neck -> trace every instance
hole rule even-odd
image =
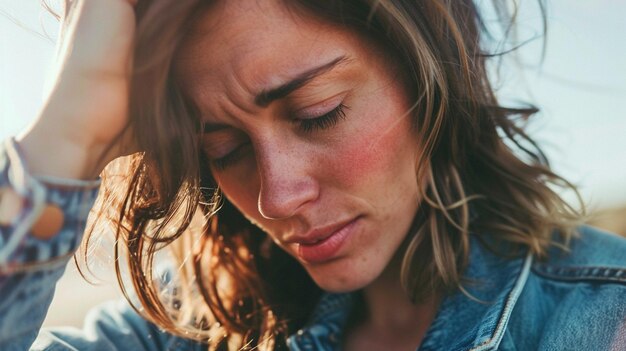
[[[440,301],[440,296],[431,296],[420,303],[413,303],[401,285],[400,276],[402,255],[395,255],[401,257],[395,257],[382,274],[374,282],[363,289],[363,295],[368,313],[362,324],[384,335],[391,337],[402,335],[412,335],[421,340],[435,317]]]

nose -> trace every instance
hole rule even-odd
[[[273,146],[264,148],[257,152],[257,164],[260,181],[260,188],[258,198],[258,211],[266,219],[282,219],[292,217],[300,210],[317,199],[319,195],[319,185],[311,171],[314,170],[314,162],[309,158],[305,157],[306,152],[298,152],[298,148]]]

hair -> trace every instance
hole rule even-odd
[[[299,263],[276,246],[220,194],[196,139],[201,123],[193,105],[180,91],[172,67],[181,42],[208,1],[197,0],[161,1],[138,0],[137,25],[130,97],[130,127],[142,152],[110,165],[103,174],[103,185],[88,232],[92,234],[113,226],[115,235],[115,268],[122,291],[133,307],[147,319],[171,333],[205,342],[210,349],[257,347],[270,350],[283,347],[287,336],[305,323],[322,293]],[[416,219],[416,232],[409,232],[401,269],[401,280],[408,296],[417,303],[434,294],[446,294],[462,287],[464,270],[468,263],[470,235],[474,235],[499,254],[514,257],[530,253],[542,258],[550,245],[566,246],[582,216],[555,192],[558,187],[577,191],[573,185],[552,171],[542,151],[524,129],[527,119],[538,111],[534,106],[510,108],[499,105],[487,72],[487,63],[498,54],[485,50],[489,32],[472,0],[392,0],[286,1],[292,10],[312,14],[357,32],[383,46],[401,67],[413,105],[410,112],[420,144],[416,175],[427,184],[420,187],[422,201]],[[516,10],[494,3],[506,33],[513,26]],[[174,264],[161,273],[155,263],[160,252],[169,253]],[[81,252],[87,254],[89,238]]]

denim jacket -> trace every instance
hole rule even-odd
[[[469,265],[465,273],[465,292],[458,291],[444,298],[436,316],[418,350],[626,350],[626,240],[590,227],[581,227],[579,236],[571,242],[569,253],[553,248],[547,260],[538,260],[531,255],[514,259],[501,257],[488,250],[472,236]],[[142,318],[124,301],[110,302],[92,309],[86,318],[84,328],[40,328],[53,295],[55,286],[72,254],[80,242],[88,212],[97,194],[98,182],[31,177],[22,162],[15,144],[9,140],[0,149],[0,188],[11,188],[24,199],[20,214],[9,224],[0,225],[0,350],[207,350],[206,345],[166,333]],[[342,331],[354,299],[352,294],[326,294],[321,299],[307,324],[286,341],[291,350],[341,350]],[[64,225],[58,235],[48,240],[38,240],[28,232],[47,202],[59,206],[65,213]]]

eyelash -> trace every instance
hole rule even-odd
[[[348,107],[342,103],[337,106],[337,107],[330,111],[318,117],[309,119],[299,119],[294,121],[299,123],[299,127],[302,131],[306,133],[310,133],[319,130],[327,129],[332,127],[338,123],[340,119],[343,119],[347,116],[345,111]]]
[[[235,149],[226,155],[220,158],[211,161],[214,167],[218,170],[222,170],[239,160],[240,157],[243,156],[243,149],[247,147],[249,143],[246,143],[239,146]]]
[[[299,123],[298,128],[305,133],[309,133],[330,128],[336,125],[340,120],[345,118],[347,106],[343,104],[339,104],[336,108],[316,118],[302,119],[294,120],[294,123]],[[242,150],[247,147],[250,143],[244,143],[228,154],[218,159],[212,160],[213,166],[218,170],[223,170],[237,161],[243,156],[245,150]]]

